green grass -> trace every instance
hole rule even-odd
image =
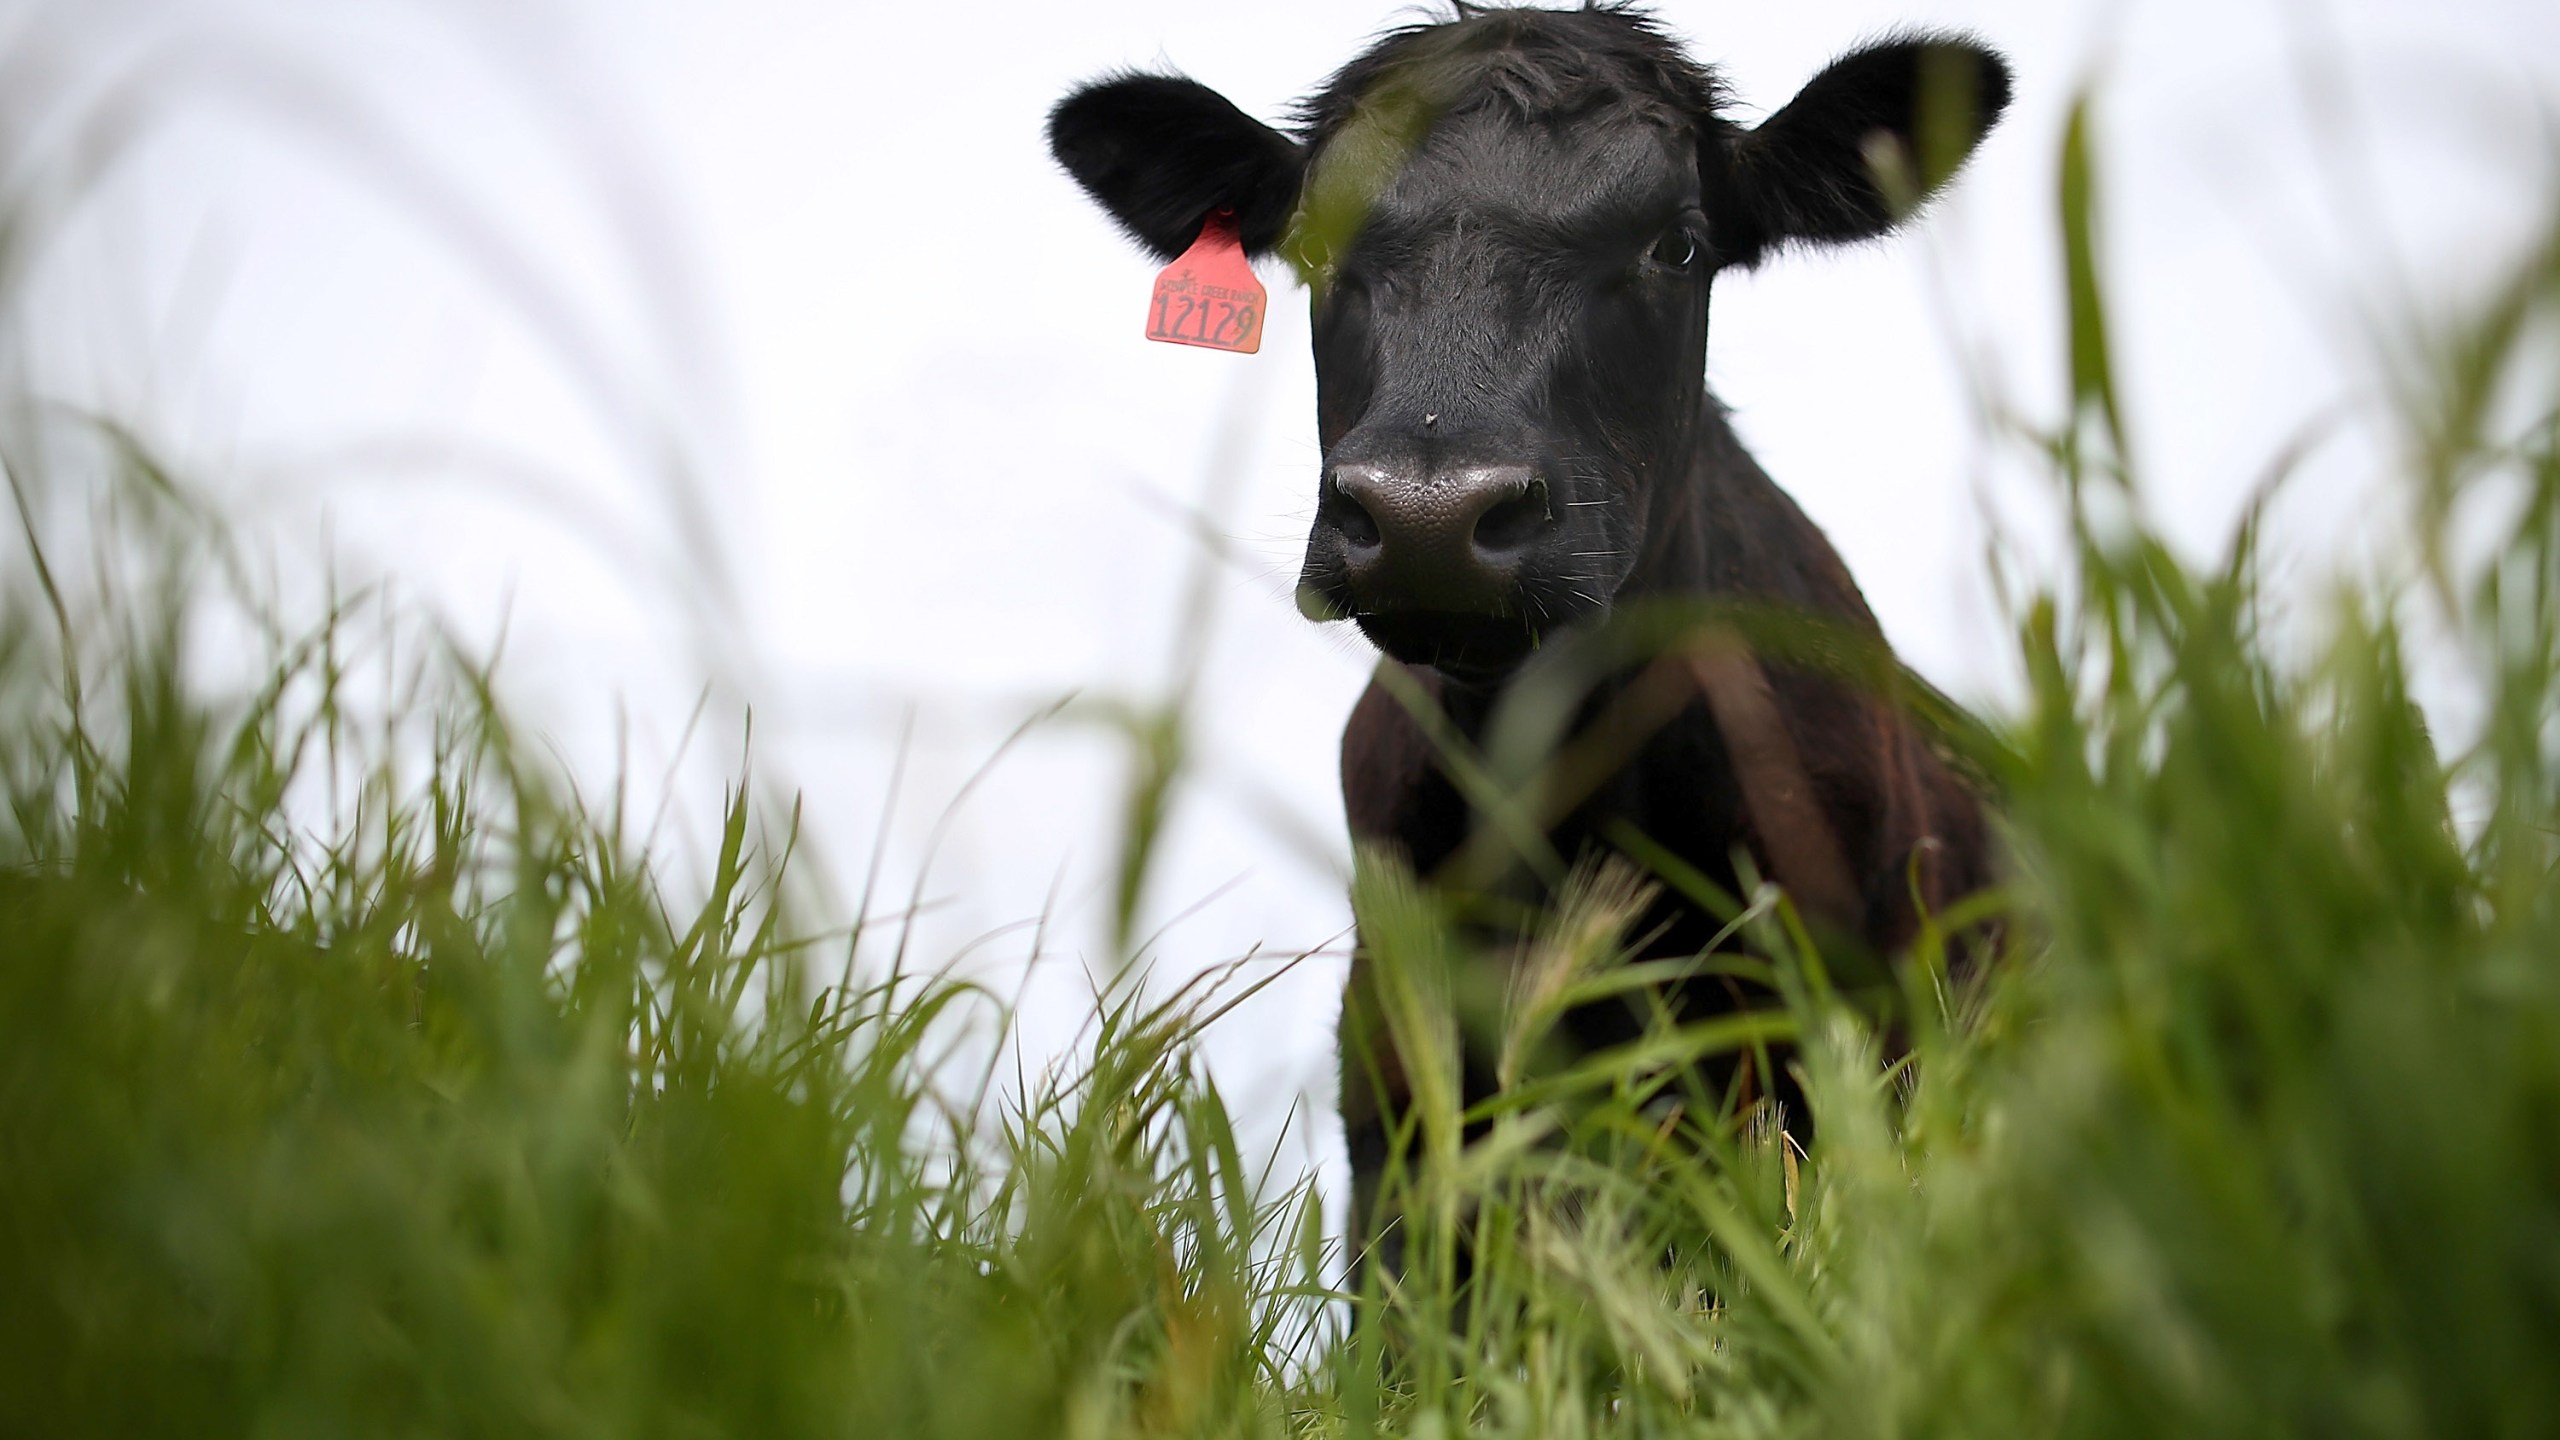
[[[243,696],[189,683],[174,580],[80,601],[49,571],[7,596],[0,683],[0,1435],[1059,1435],[2392,1436],[2549,1433],[2560,1408],[2560,395],[2560,233],[2471,312],[2415,331],[2399,361],[2411,566],[2336,595],[2322,642],[2279,650],[2261,636],[2250,532],[2222,566],[2190,567],[2138,523],[2141,478],[2122,459],[2078,126],[2061,185],[2071,280],[2073,411],[2039,445],[2074,541],[2069,565],[2018,612],[2026,703],[1954,738],[2006,796],[2006,950],[1959,985],[1925,943],[1895,1006],[1908,1057],[1888,1065],[1873,1006],[1844,999],[1777,896],[1755,895],[1742,926],[1788,999],[1780,1013],[1682,1030],[1561,1070],[1532,1061],[1542,1020],[1607,981],[1640,874],[1588,873],[1513,988],[1491,997],[1440,899],[1373,856],[1355,898],[1423,1104],[1397,1189],[1414,1257],[1401,1283],[1346,1296],[1305,1192],[1267,1188],[1194,1054],[1214,993],[1109,1003],[1060,1077],[1017,1094],[933,1062],[959,1027],[1002,1023],[991,999],[924,973],[868,973],[786,884],[793,815],[757,815],[742,780],[698,883],[663,883],[615,805],[584,807],[512,740],[481,676],[352,606],[311,636],[274,636],[271,682]],[[1691,1090],[1685,1059],[1784,1035],[1795,1037],[1819,1137],[1804,1156]],[[1509,1037],[1516,1081],[1471,1145],[1440,1070],[1464,1011]],[[2411,698],[2418,659],[2472,728],[2434,736]],[[99,485],[164,496],[137,451],[109,448]],[[357,676],[400,676],[390,705],[357,703]],[[12,478],[32,544],[43,508]]]

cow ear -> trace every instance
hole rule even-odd
[[[1880,236],[1906,218],[1951,178],[2004,111],[2011,97],[2010,71],[1999,55],[1967,38],[1911,35],[1886,41],[1845,54],[1814,77],[1786,106],[1732,143],[1730,187],[1738,233],[1725,248],[1744,264],[1787,242],[1843,243]]]
[[[1191,246],[1209,213],[1223,206],[1236,211],[1242,243],[1249,254],[1265,254],[1279,241],[1296,203],[1305,158],[1300,144],[1245,114],[1217,92],[1180,76],[1128,75],[1090,83],[1070,93],[1051,113],[1047,134],[1054,157],[1132,237],[1167,260]]]

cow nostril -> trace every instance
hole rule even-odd
[[[1498,501],[1482,513],[1475,527],[1473,540],[1479,548],[1494,551],[1515,549],[1530,542],[1544,529],[1551,518],[1548,488],[1543,480],[1533,478],[1520,490]]]
[[[1381,532],[1374,517],[1358,502],[1346,496],[1338,496],[1333,511],[1334,524],[1348,542],[1356,547],[1374,547],[1381,542]]]
[[[1359,548],[1375,547],[1381,542],[1381,532],[1375,518],[1363,504],[1351,496],[1337,477],[1324,486],[1320,509],[1322,519],[1334,527],[1350,545]]]

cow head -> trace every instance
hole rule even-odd
[[[1553,629],[1603,614],[1635,575],[1666,496],[1685,479],[1703,406],[1708,297],[1714,275],[1790,244],[1858,241],[1886,232],[1955,171],[2008,101],[2008,72],[1997,56],[1962,38],[1911,36],[1878,43],[1838,59],[1763,124],[1745,129],[1721,116],[1721,86],[1642,16],[1616,9],[1553,12],[1463,9],[1459,20],[1392,32],[1303,105],[1293,135],[1266,126],[1190,79],[1139,74],[1096,82],[1066,97],[1049,123],[1055,155],[1134,238],[1167,258],[1187,247],[1212,209],[1232,208],[1249,253],[1283,253],[1310,288],[1324,473],[1298,595],[1311,617],[1350,618],[1388,654],[1466,677],[1503,674]]]

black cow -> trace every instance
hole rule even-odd
[[[1397,848],[1427,875],[1470,849],[1477,822],[1411,703],[1428,696],[1464,738],[1480,739],[1529,659],[1641,602],[1712,602],[1808,618],[1884,655],[1878,627],[1835,550],[1742,448],[1703,379],[1712,280],[1790,244],[1854,242],[1883,234],[1952,174],[2008,103],[2009,73],[1995,54],[1964,38],[1907,34],[1848,53],[1755,128],[1725,118],[1725,89],[1642,13],[1611,6],[1564,12],[1461,7],[1455,19],[1391,31],[1303,104],[1289,132],[1264,126],[1197,82],[1175,76],[1125,75],[1078,88],[1051,116],[1055,156],[1135,238],[1168,258],[1189,246],[1213,210],[1231,209],[1248,252],[1285,254],[1310,286],[1324,470],[1299,596],[1312,617],[1351,619],[1411,684],[1372,683],[1343,735],[1343,797],[1356,838]],[[1884,956],[1908,944],[1921,905],[1940,906],[1987,881],[1987,830],[1977,801],[1883,689],[1808,660],[1738,643],[1731,629],[1666,670],[1661,661],[1605,667],[1574,723],[1614,743],[1548,836],[1568,861],[1634,829],[1730,890],[1739,849],[1833,931]],[[1355,1222],[1365,1234],[1402,1086],[1400,1067],[1355,1034],[1369,976],[1355,960],[1346,1008],[1342,1106],[1355,1176]],[[1688,953],[1711,933],[1711,919],[1672,904],[1654,928],[1660,953]],[[1567,1016],[1571,1037],[1598,1046],[1632,1033],[1627,1005]],[[1737,1002],[1722,988],[1673,998],[1692,1013]],[[1469,1100],[1480,1096],[1490,1068],[1469,1057]]]

